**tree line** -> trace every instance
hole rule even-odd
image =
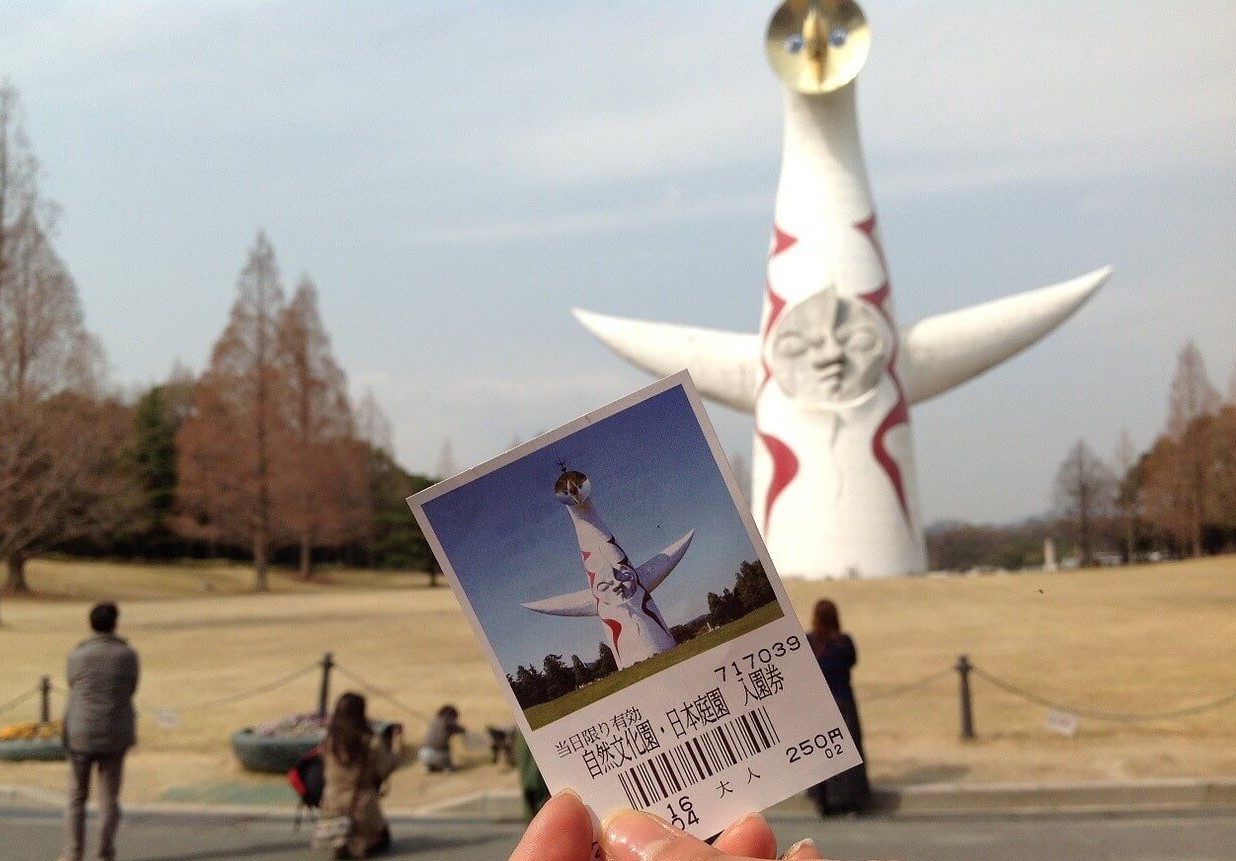
[[[312,280],[306,275],[287,299],[271,242],[260,231],[239,275],[235,303],[201,376],[175,367],[166,381],[128,399],[106,386],[104,348],[85,327],[76,285],[54,246],[56,208],[40,194],[38,164],[22,128],[17,90],[7,83],[0,84],[0,556],[6,564],[8,590],[27,592],[26,561],[48,551],[147,558],[234,556],[253,559],[256,589],[265,590],[272,558],[284,559],[308,579],[322,555],[365,566],[432,568],[432,556],[403,499],[433,482],[403,470],[393,459],[389,424],[370,392],[353,406],[344,372],[333,356]]]
[[[1053,486],[1053,510],[1048,516],[1005,527],[958,523],[942,524],[928,531],[927,542],[932,567],[938,570],[963,570],[986,567],[1012,569],[1044,565],[1043,541],[1050,536],[1058,542],[1061,557],[1080,565],[1175,557],[1193,557],[1236,550],[1236,375],[1224,398],[1210,381],[1201,352],[1191,340],[1181,348],[1169,387],[1166,424],[1148,449],[1138,452],[1127,432],[1122,433],[1110,458],[1098,455],[1084,438],[1075,442],[1059,466]]]

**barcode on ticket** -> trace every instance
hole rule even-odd
[[[643,808],[658,802],[771,747],[779,742],[779,736],[765,708],[759,708],[720,724],[679,745],[668,749],[621,773],[618,778],[632,808]]]

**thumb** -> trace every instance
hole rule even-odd
[[[601,846],[608,861],[704,861],[730,858],[697,838],[687,834],[654,815],[632,810],[623,810],[608,816],[602,825]]]
[[[816,861],[823,861],[823,857],[819,853],[813,840],[806,838],[794,844],[782,857],[783,861]]]

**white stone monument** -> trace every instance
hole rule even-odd
[[[660,377],[686,367],[704,396],[755,415],[751,509],[781,575],[810,579],[916,574],[926,567],[908,408],[959,385],[1033,344],[1079,308],[1111,275],[1107,267],[1072,280],[929,318],[903,330],[896,323],[880,234],[863,161],[855,108],[855,80],[867,57],[871,34],[856,2],[789,0],[772,16],[766,45],[770,62],[784,84],[785,135],[759,334],[736,333],[619,318],[575,310],[578,320],[619,355]]]

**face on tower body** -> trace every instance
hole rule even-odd
[[[810,406],[839,405],[857,398],[876,387],[887,360],[890,342],[876,312],[860,299],[840,295],[830,286],[785,311],[771,335],[769,357],[773,375],[779,387],[790,398]]]
[[[618,565],[606,568],[598,572],[593,580],[592,589],[593,593],[602,603],[612,606],[623,604],[635,596],[638,586],[638,574],[627,564],[618,562]]]

